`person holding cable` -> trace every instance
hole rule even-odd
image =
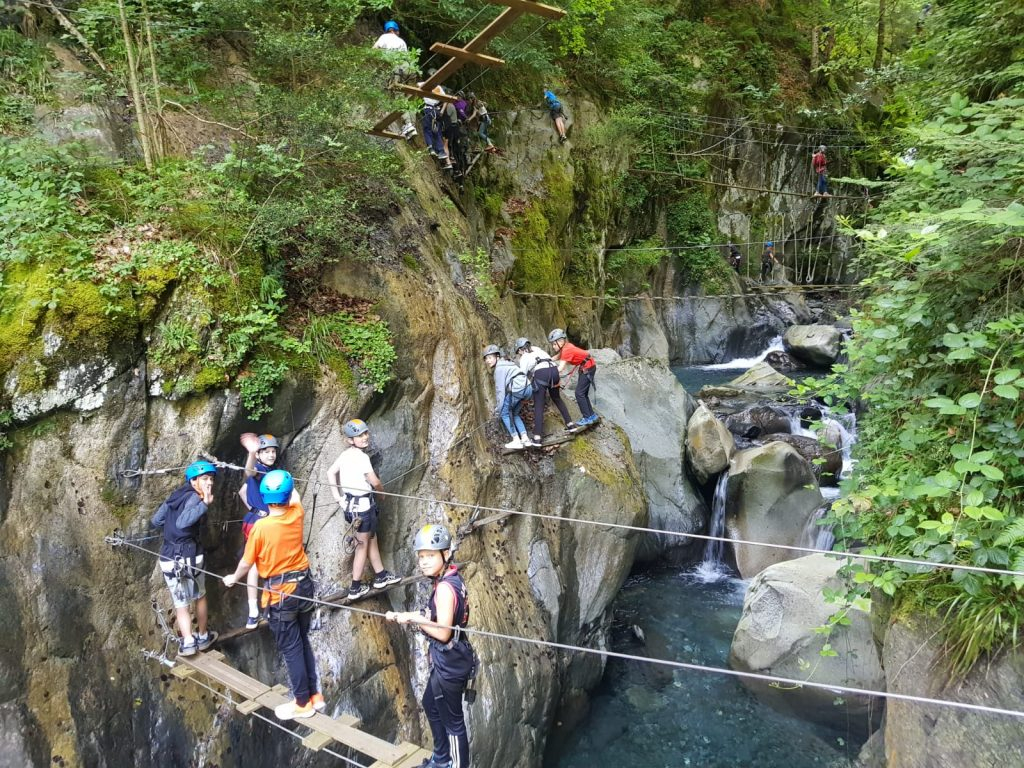
[[[368,558],[374,571],[373,588],[380,589],[402,581],[399,577],[384,568],[376,535],[378,524],[378,508],[374,490],[383,491],[383,485],[373,469],[367,450],[371,433],[365,422],[354,418],[343,425],[343,435],[349,447],[341,453],[328,470],[327,475],[333,497],[342,509],[346,521],[351,525],[359,518],[356,528],[357,545],[353,558],[352,583],[348,593],[348,600],[359,598],[369,592],[370,586],[362,581],[362,575]]]
[[[544,438],[544,413],[546,397],[549,397],[561,416],[567,431],[573,431],[579,426],[573,422],[560,393],[561,381],[557,365],[544,350],[533,347],[529,339],[522,337],[515,341],[515,350],[520,368],[528,377],[533,388],[534,420],[534,433],[531,442],[537,446],[542,445]]]
[[[163,539],[160,554],[159,565],[171,595],[181,636],[179,654],[187,657],[209,648],[216,641],[217,633],[208,631],[208,612],[205,586],[204,553],[200,538],[202,524],[209,506],[213,501],[213,480],[217,470],[213,463],[206,461],[195,461],[185,469],[185,483],[170,494],[157,510],[150,523],[152,527],[162,529]],[[190,607],[195,602],[198,635],[193,635]]]
[[[457,567],[451,563],[452,538],[447,529],[440,525],[425,525],[415,536],[413,544],[421,573],[432,580],[432,590],[426,609],[410,612],[386,612],[385,619],[402,624],[416,626],[426,637],[428,644],[429,677],[421,702],[431,730],[433,741],[433,754],[418,768],[464,768],[470,764],[469,743],[463,708],[463,699],[470,703],[476,698],[470,684],[475,678],[478,664],[475,652],[464,631],[469,621],[468,591]]]
[[[240,498],[247,511],[243,517],[242,526],[243,541],[247,541],[254,523],[269,513],[269,507],[260,492],[260,484],[265,474],[275,468],[280,447],[280,443],[274,435],[266,434],[257,436],[253,433],[244,433],[239,437],[248,454],[244,469],[245,481],[239,491]],[[248,614],[246,628],[253,629],[257,627],[260,619],[259,599],[259,577],[257,569],[251,569],[247,578],[247,592]]]
[[[590,352],[579,347],[568,341],[565,331],[558,327],[549,333],[548,340],[555,351],[551,359],[556,360],[560,376],[570,364],[578,371],[578,379],[575,391],[575,397],[582,416],[577,423],[579,427],[587,427],[597,422],[599,418],[592,408],[589,397],[589,391],[593,386],[596,373],[596,364]]]
[[[283,470],[272,470],[265,475],[260,483],[260,491],[269,508],[268,515],[257,521],[250,532],[243,555],[234,573],[224,576],[222,582],[228,589],[243,580],[253,567],[265,581],[263,604],[268,610],[268,621],[278,649],[285,661],[294,700],[275,707],[275,715],[283,720],[308,718],[327,708],[319,687],[315,660],[308,635],[314,607],[314,587],[308,558],[303,546],[304,509],[290,473]]]

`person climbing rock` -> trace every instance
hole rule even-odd
[[[559,137],[559,141],[563,143],[567,141],[564,112],[562,104],[556,96],[550,89],[545,87],[543,90],[543,96]]]
[[[476,97],[474,93],[470,92],[467,96],[470,110],[468,121],[470,126],[476,126],[478,136],[485,144],[485,150],[489,152],[496,152],[497,149],[489,137],[489,128],[492,123],[492,119],[489,114],[486,103]]]
[[[310,600],[315,592],[308,558],[303,546],[304,509],[290,472],[278,469],[269,472],[262,478],[259,490],[269,509],[268,515],[256,521],[249,535],[243,555],[234,572],[223,577],[223,584],[229,588],[245,578],[250,570],[256,569],[265,582],[263,601],[268,611],[270,628],[287,668],[293,700],[275,707],[275,715],[282,720],[309,718],[327,707],[319,688],[316,662],[308,636],[315,605]]]
[[[422,122],[424,137],[429,153],[444,164],[450,164],[445,146],[441,122],[441,100],[425,96],[423,99],[424,107]],[[431,92],[437,95],[445,95],[445,91],[442,86],[438,85]],[[427,81],[420,81],[417,86],[422,89]],[[428,76],[433,74],[435,70],[431,70]]]
[[[502,357],[499,348],[492,344],[484,348],[483,355],[486,364],[493,370],[494,376],[496,404],[495,415],[499,416],[512,440],[504,446],[506,449],[515,450],[533,446],[519,412],[524,400],[532,395],[533,391],[528,377],[515,362]]]
[[[589,352],[569,342],[564,329],[556,328],[549,333],[548,341],[556,351],[552,359],[557,361],[558,370],[561,375],[571,365],[579,372],[575,393],[576,400],[581,413],[581,419],[577,422],[579,426],[585,427],[596,423],[599,418],[592,408],[589,397],[589,391],[593,387],[596,373],[596,362]]]
[[[469,744],[463,708],[463,698],[478,669],[476,654],[463,630],[468,625],[470,612],[467,589],[456,566],[450,562],[452,539],[447,529],[440,525],[426,525],[417,532],[413,544],[421,572],[432,580],[432,589],[427,607],[420,611],[406,612],[387,611],[386,620],[417,627],[427,637],[430,672],[421,702],[431,730],[433,741],[433,755],[421,764],[420,768],[464,768],[470,765]]]
[[[351,525],[358,516],[360,521],[355,534],[357,545],[353,558],[352,582],[348,595],[348,599],[355,599],[369,592],[370,586],[362,581],[362,575],[368,558],[374,571],[373,588],[380,589],[399,582],[400,578],[383,567],[376,533],[378,525],[378,507],[373,490],[383,491],[383,485],[374,471],[366,450],[369,444],[370,432],[365,422],[354,418],[343,425],[344,438],[350,446],[342,452],[328,470],[327,475],[332,494],[342,510],[346,521]]]
[[[728,246],[729,252],[728,261],[730,265],[735,271],[739,275],[741,270],[742,255],[736,245],[730,243]]]
[[[448,162],[444,167],[445,170],[453,169],[456,177],[464,176],[468,163],[465,142],[466,134],[456,104],[451,102],[446,102],[441,107],[441,115],[440,119],[444,140],[447,148]]]
[[[761,256],[761,263],[760,282],[764,283],[773,277],[774,267],[778,262],[775,255],[774,245],[772,241],[767,241]]]
[[[240,498],[247,511],[243,517],[242,526],[243,539],[247,541],[252,528],[256,521],[268,514],[269,508],[260,491],[260,483],[265,474],[275,468],[280,446],[279,442],[273,435],[267,434],[258,436],[252,433],[245,433],[239,438],[248,453],[244,469],[245,481],[239,491]],[[255,628],[260,620],[259,593],[259,575],[257,569],[251,569],[247,578],[247,596],[248,610],[246,628],[251,629]]]
[[[155,513],[150,526],[162,529],[163,537],[159,561],[159,565],[172,598],[178,627],[181,637],[179,654],[187,657],[210,648],[219,633],[208,631],[208,613],[205,584],[205,575],[201,570],[204,564],[204,552],[200,539],[201,527],[207,511],[213,500],[213,481],[217,471],[214,465],[207,461],[195,461],[185,469],[185,483],[172,492]],[[193,634],[190,607],[194,602],[198,634]]]
[[[815,197],[824,196],[830,196],[827,181],[827,164],[826,149],[825,145],[820,145],[817,151],[812,157],[812,165],[814,170],[817,175],[817,180],[814,195]]]
[[[577,424],[572,421],[567,408],[561,397],[561,380],[557,366],[548,353],[541,349],[534,348],[527,338],[519,338],[515,343],[515,351],[520,369],[527,374],[533,388],[534,424],[532,443],[539,446],[544,440],[544,419],[545,399],[549,396],[562,418],[566,429],[570,431],[576,429]]]
[[[399,25],[394,20],[389,20],[384,24],[383,31],[372,47],[383,51],[404,53],[408,53],[408,45],[400,36]],[[393,83],[404,81],[410,74],[410,67],[406,57],[395,56],[395,70],[393,74]],[[406,141],[414,138],[416,133],[411,114],[403,114],[404,124],[401,132]]]

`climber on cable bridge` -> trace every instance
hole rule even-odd
[[[245,481],[239,492],[239,496],[247,511],[243,517],[242,524],[243,542],[247,540],[255,522],[269,513],[269,508],[260,491],[260,484],[264,475],[276,467],[280,443],[271,433],[258,436],[253,433],[245,433],[240,436],[240,441],[247,451],[247,458],[244,469]],[[259,575],[257,569],[250,569],[247,580],[247,594],[248,610],[246,628],[251,629],[256,628],[260,620],[259,595]]]
[[[730,242],[728,246],[729,252],[728,261],[738,275],[740,274],[741,268],[742,256],[737,246]]]
[[[826,197],[830,196],[827,179],[827,164],[826,149],[825,145],[820,145],[817,151],[812,157],[812,164],[814,171],[817,175],[815,191],[813,196],[818,197]]]
[[[462,99],[463,110],[461,114],[457,103],[447,102],[442,105],[440,121],[447,148],[449,163],[444,166],[445,170],[453,169],[455,178],[462,178],[465,174],[468,167],[468,157],[466,144],[467,136],[463,117],[465,113],[466,101]]]
[[[294,700],[275,707],[275,715],[282,720],[308,718],[327,707],[320,691],[315,659],[308,636],[315,605],[311,600],[315,591],[308,558],[303,546],[304,509],[290,473],[279,469],[268,472],[260,482],[260,492],[269,509],[268,515],[258,520],[250,532],[243,555],[234,573],[223,576],[223,584],[229,588],[243,579],[253,567],[265,581],[263,596],[264,607],[268,609],[268,621],[278,649],[285,661]]]
[[[450,562],[452,539],[447,529],[440,525],[425,525],[415,536],[413,545],[421,572],[434,581],[427,608],[413,612],[386,612],[386,619],[401,624],[416,624],[428,640],[429,678],[421,701],[433,736],[433,754],[418,768],[466,768],[470,765],[469,744],[463,708],[463,697],[469,704],[475,700],[475,693],[471,688],[478,666],[476,654],[463,630],[468,625],[469,613],[468,591],[456,566]]]
[[[760,282],[765,283],[767,279],[772,279],[774,272],[774,268],[778,263],[775,253],[773,241],[767,241],[761,256],[761,263]]]
[[[545,87],[543,90],[543,97],[546,103],[550,116],[553,121],[558,134],[560,143],[565,143],[567,140],[564,110],[561,102],[549,88]]]
[[[362,582],[362,576],[368,557],[374,571],[373,588],[380,589],[399,582],[400,578],[383,567],[376,533],[378,526],[378,505],[373,490],[383,491],[383,486],[372,465],[367,451],[371,433],[365,422],[355,418],[345,423],[342,431],[348,446],[338,457],[328,470],[327,475],[333,497],[342,510],[347,523],[354,525],[357,517],[359,522],[355,530],[356,548],[353,558],[352,582],[348,594],[348,599],[357,599],[370,591],[370,586]]]
[[[593,387],[596,373],[596,362],[589,352],[569,342],[564,329],[556,328],[549,333],[548,341],[556,351],[552,358],[558,361],[558,370],[560,374],[570,365],[575,366],[574,370],[579,372],[575,393],[576,400],[581,413],[581,419],[576,423],[581,427],[586,427],[596,423],[600,417],[593,410],[589,397],[589,390]],[[571,370],[566,378],[572,375]]]
[[[392,76],[392,85],[403,82],[411,78],[415,70],[408,55],[408,45],[400,36],[398,23],[390,19],[384,24],[383,31],[372,47],[375,49],[385,51],[384,55],[394,64],[394,70]],[[416,136],[416,131],[412,121],[413,113],[403,113],[403,127],[401,133],[406,140],[411,140]]]
[[[470,112],[468,118],[468,123],[470,127],[476,125],[478,137],[485,142],[485,151],[493,153],[498,153],[498,149],[489,138],[489,129],[492,123],[492,119],[488,111],[486,103],[478,98],[472,91],[466,95]]]
[[[204,553],[200,539],[202,524],[209,506],[213,501],[213,480],[217,468],[209,461],[195,461],[185,469],[185,483],[170,494],[156,512],[151,521],[151,527],[162,528],[163,536],[159,565],[171,595],[181,636],[179,653],[183,656],[191,656],[210,647],[216,639],[217,632],[208,632],[208,614],[205,585],[205,575],[201,570],[204,564]],[[193,602],[196,606],[197,635],[193,635],[190,607]]]
[[[541,445],[544,438],[544,416],[546,395],[550,397],[562,418],[567,431],[573,431],[579,426],[572,421],[568,410],[561,397],[561,381],[557,365],[545,350],[534,348],[527,338],[521,337],[515,341],[515,350],[520,368],[530,379],[533,390],[533,414],[534,426],[532,440],[533,445]]]
[[[533,446],[519,412],[525,399],[532,395],[533,391],[528,377],[515,362],[502,357],[499,347],[491,343],[483,351],[484,362],[493,370],[494,378],[496,403],[494,415],[500,418],[511,438],[510,442],[504,445],[505,449],[516,450]]]

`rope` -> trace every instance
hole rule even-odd
[[[490,6],[484,4],[467,22],[446,41],[445,45],[451,45],[452,42]],[[425,73],[430,64],[439,54],[434,51],[429,58],[419,68]]]
[[[459,629],[462,633],[499,640],[529,644],[551,649],[584,653],[610,658],[653,664],[678,669],[731,676],[793,687],[804,687],[848,694],[875,696],[887,699],[912,702],[1019,718],[1024,718],[1024,711],[1014,710],[964,702],[846,686],[829,684],[719,667],[642,656],[502,633],[466,627],[459,628],[435,622],[426,622],[431,627],[453,630]],[[268,589],[265,591],[310,602],[320,606],[386,619],[386,614],[374,610],[292,594],[287,594],[279,590]],[[221,580],[220,575],[197,567],[193,569]],[[158,555],[150,550],[124,542],[130,546],[152,555]],[[490,508],[478,507],[483,511]]]
[[[841,234],[832,234],[830,235],[814,236],[795,238],[775,237],[777,238],[766,237],[762,239],[753,241],[734,241],[718,243],[697,244],[676,246],[635,246],[609,247],[601,249],[603,253],[637,251],[679,251],[712,248],[726,248],[730,246],[760,246],[769,240],[783,244],[822,241],[844,238],[855,239],[854,237]],[[560,248],[560,252],[593,252],[593,247]],[[535,253],[546,252],[536,249],[526,249],[506,248],[511,253]]]
[[[808,198],[817,197],[807,193],[746,186],[698,178],[667,171],[661,171],[632,167],[627,170],[631,172],[654,175],[667,175],[686,181],[731,189],[739,189],[763,193]],[[837,195],[831,195],[827,197],[817,196],[821,200],[852,200],[867,201],[880,199],[883,195],[865,195],[861,196]]]
[[[553,20],[549,19],[544,19],[541,23],[532,33],[516,44],[502,55],[505,59],[509,59],[515,51],[546,27]],[[492,70],[488,67],[470,81],[461,86],[460,90],[467,91],[471,85]]]

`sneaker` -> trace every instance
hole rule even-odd
[[[315,711],[320,712],[326,712],[327,706],[324,698],[321,693],[317,692],[312,695],[310,701]]]
[[[245,626],[246,629],[256,629],[258,626],[261,618],[258,614],[257,616],[248,616]]]
[[[589,426],[597,422],[599,417],[595,413],[590,416],[582,419],[578,423],[579,426]]]
[[[568,139],[568,137],[564,135],[559,137],[559,141],[564,144]]]
[[[525,448],[536,447],[537,444],[532,441],[528,435],[523,434],[519,436],[522,443]]]
[[[370,591],[370,586],[362,582],[360,582],[358,586],[351,586],[348,592],[348,599],[351,600],[364,596]]]
[[[379,576],[375,576],[372,585],[374,589],[381,589],[394,584],[398,584],[402,579],[389,571],[385,570]]]
[[[210,631],[205,635],[200,635],[195,637],[196,646],[199,651],[204,651],[211,647],[218,637],[218,633],[214,631]]]
[[[519,437],[515,437],[509,442],[504,445],[504,448],[508,450],[520,450],[525,447],[523,443]]]
[[[543,436],[539,435],[534,435],[532,438],[532,442],[535,447],[539,447],[543,445],[543,440],[544,440]]]
[[[577,430],[582,426],[582,422],[570,422],[565,425],[565,430],[568,432],[573,432]]]
[[[275,715],[278,719],[285,720],[309,718],[317,714],[311,699],[305,706],[299,706],[295,700],[275,707]]]
[[[179,655],[186,657],[194,656],[198,651],[197,643],[195,637],[193,636],[192,640],[186,643],[182,641],[179,651]]]
[[[431,757],[423,761],[417,768],[451,768],[452,764],[452,761],[439,761],[432,755]]]

